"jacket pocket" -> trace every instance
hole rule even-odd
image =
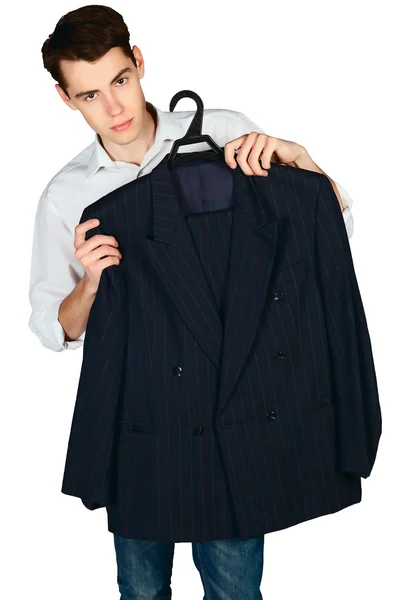
[[[119,431],[122,433],[130,433],[153,434],[158,434],[161,430],[156,426],[154,424],[140,421],[119,421]]]

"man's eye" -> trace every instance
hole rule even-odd
[[[90,94],[88,94],[84,99],[85,103],[91,95],[92,97],[94,93]],[[121,78],[116,82],[121,81],[123,81],[129,79],[127,78]],[[89,102],[93,100],[95,98],[90,98]],[[117,86],[120,87],[122,86]]]

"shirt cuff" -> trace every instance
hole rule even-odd
[[[341,212],[343,216],[348,238],[351,238],[352,235],[354,230],[354,225],[353,216],[351,212],[349,207],[346,207],[344,211]]]
[[[342,187],[339,183],[335,181],[337,187],[341,197],[343,204],[345,208],[342,212],[347,233],[349,239],[353,235],[354,227],[354,223],[353,216],[351,210],[353,203],[353,201],[350,195],[345,188]]]
[[[64,299],[60,299],[41,312],[37,317],[40,321],[40,325],[32,328],[44,346],[50,349],[57,351],[71,350],[76,349],[83,345],[83,343],[85,336],[85,331],[78,339],[71,341],[66,341],[64,329],[58,319],[59,306]]]

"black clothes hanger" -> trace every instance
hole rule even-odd
[[[197,109],[192,121],[190,124],[186,133],[183,137],[176,140],[173,145],[169,156],[167,162],[170,171],[175,166],[199,158],[207,160],[215,160],[219,161],[224,160],[224,150],[212,139],[210,135],[201,133],[203,120],[204,109],[204,105],[202,100],[196,92],[189,90],[182,90],[174,95],[170,102],[170,112],[172,112],[179,100],[185,97],[191,98],[196,101]],[[196,151],[185,153],[178,153],[178,148],[182,146],[200,142],[206,142],[210,146],[211,150],[205,151]]]

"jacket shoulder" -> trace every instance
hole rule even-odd
[[[150,176],[148,174],[133,180],[132,180],[116,188],[111,190],[107,193],[86,206],[83,211],[81,216],[80,223],[95,216],[97,218],[104,217],[114,213],[115,204],[118,203],[125,193],[125,192],[132,193],[132,187],[138,187],[145,185],[145,181]]]
[[[298,188],[304,188],[309,192],[317,194],[324,180],[325,179],[329,181],[329,179],[325,174],[308,170],[279,163],[271,163],[271,169],[268,170],[272,180],[289,185],[295,186]],[[260,177],[259,179],[264,179]]]

